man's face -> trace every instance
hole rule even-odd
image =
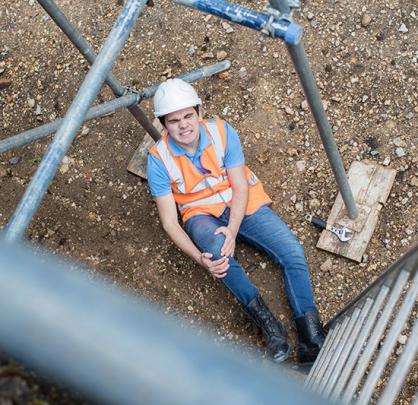
[[[164,120],[165,126],[173,140],[180,146],[189,152],[195,152],[198,144],[199,136],[199,116],[194,107],[190,107],[167,114]]]

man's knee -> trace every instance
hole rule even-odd
[[[218,234],[216,235],[213,233],[209,234],[207,234],[204,239],[201,243],[202,249],[206,252],[212,253],[213,255],[213,259],[217,259],[221,258],[221,249],[223,245],[225,240],[225,236],[222,234]]]
[[[187,230],[190,237],[193,241],[199,248],[201,251],[211,253],[213,254],[214,258],[220,258],[221,256],[220,252],[225,240],[225,234],[214,234],[216,227],[209,227],[202,225],[200,226],[196,226],[190,227]]]

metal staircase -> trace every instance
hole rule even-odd
[[[394,403],[407,377],[418,351],[418,331],[417,310],[418,282],[418,245],[415,245],[372,284],[330,321],[327,326],[329,330],[324,346],[305,382],[306,386],[326,398],[341,403],[369,404],[372,400],[382,405]],[[407,341],[405,327],[408,322],[410,332]],[[397,343],[401,347],[394,352]]]

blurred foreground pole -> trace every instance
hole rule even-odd
[[[233,354],[215,343],[208,336],[189,329],[176,318],[167,316],[145,302],[92,276],[89,272],[72,263],[60,261],[39,251],[0,241],[0,347],[11,356],[69,388],[73,388],[96,403],[117,404],[179,404],[183,405],[208,404],[248,405],[259,404],[325,405],[325,401],[304,390],[301,381],[293,381],[286,374],[286,369],[276,365],[268,367],[252,356],[239,357],[244,350],[236,346]]]

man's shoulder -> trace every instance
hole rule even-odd
[[[213,117],[207,118],[203,120],[206,124],[211,124],[224,125],[225,127],[226,128],[231,126],[225,119],[218,117],[214,116],[216,117]]]
[[[160,159],[161,158],[160,154],[165,150],[163,149],[167,149],[167,135],[163,134],[161,138],[148,148],[148,155],[152,154],[154,156]]]

